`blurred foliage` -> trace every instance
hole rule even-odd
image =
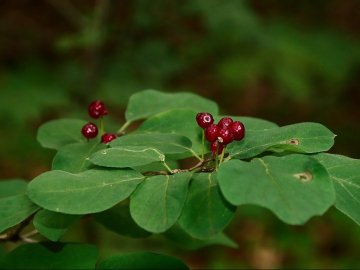
[[[354,134],[360,134],[358,103],[360,99],[359,85],[360,59],[360,18],[356,12],[360,9],[360,1],[327,0],[290,2],[285,0],[275,1],[216,0],[154,1],[139,0],[125,1],[96,0],[92,1],[48,0],[34,2],[29,0],[9,0],[1,2],[0,19],[0,148],[0,164],[1,177],[22,177],[30,179],[50,167],[50,158],[53,153],[40,148],[35,139],[36,129],[42,122],[60,117],[74,117],[87,119],[86,108],[89,101],[98,98],[104,100],[112,112],[114,123],[123,122],[123,110],[129,96],[137,91],[150,88],[166,91],[193,91],[217,101],[225,114],[258,116],[281,124],[309,121],[322,122],[338,134],[335,152],[356,157],[360,155],[360,142]],[[240,228],[247,232],[261,228],[264,239],[236,239],[238,243],[245,240],[245,250],[219,252],[206,248],[211,256],[195,255],[216,267],[221,267],[224,259],[229,267],[232,257],[240,257],[246,267],[263,267],[254,263],[252,256],[275,256],[274,267],[359,267],[354,250],[359,250],[359,230],[340,216],[330,213],[323,222],[318,218],[302,229],[282,225],[263,211],[256,217],[252,216],[256,211],[251,210],[249,216],[241,212],[245,221],[240,221]],[[327,240],[317,239],[325,233],[331,234]]]

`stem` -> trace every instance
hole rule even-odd
[[[117,134],[122,134],[125,129],[133,122],[131,121],[126,121],[117,132]]]
[[[225,146],[222,152],[220,157],[220,161],[219,166],[222,164],[224,156],[225,151],[227,146]]]
[[[193,149],[190,149],[190,151],[194,156],[196,158],[200,161],[202,162],[204,160],[200,157],[199,157]]]
[[[205,131],[203,128],[202,133],[202,152],[201,159],[204,160],[205,145]]]
[[[215,169],[217,172],[218,168],[218,157],[219,143],[217,145],[215,159]]]
[[[163,161],[163,164],[164,166],[169,172],[171,175],[173,172],[173,170],[169,167],[165,161]]]
[[[100,135],[103,135],[104,133],[104,121],[102,116],[100,119]]]

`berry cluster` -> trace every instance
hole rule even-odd
[[[88,114],[94,119],[98,119],[108,114],[108,112],[106,108],[105,109],[105,105],[102,101],[96,100],[91,103],[88,107]],[[81,132],[84,137],[88,140],[94,138],[96,138],[99,132],[98,129],[97,125],[91,122],[89,122],[83,126]],[[107,133],[103,133],[101,138],[101,142],[105,144],[110,142],[116,138],[118,136],[115,134]]]
[[[242,122],[238,121],[234,121],[229,117],[225,117],[221,118],[218,124],[214,124],[213,116],[210,113],[203,112],[196,114],[196,120],[199,126],[204,129],[204,133],[206,140],[210,142],[210,149],[214,156],[218,150],[218,155],[222,153],[225,146],[235,140],[239,141],[243,139],[245,135],[245,128]]]

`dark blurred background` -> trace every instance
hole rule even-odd
[[[171,92],[180,91],[192,91],[218,102],[223,113],[264,118],[283,125],[307,121],[321,122],[338,135],[332,152],[360,158],[360,112],[359,108],[360,94],[360,0],[346,0],[291,1],[283,0],[254,1],[228,0],[179,0],[175,1],[155,0],[135,0],[129,1],[91,0],[2,0],[0,11],[0,178],[19,177],[29,179],[50,168],[53,152],[41,148],[35,140],[37,127],[48,120],[63,117],[86,118],[86,105],[95,98],[104,100],[112,112],[113,121],[121,124],[129,95],[150,88]],[[265,210],[249,207],[239,208],[238,217],[228,229],[240,246],[238,250],[218,247],[206,248],[194,253],[163,247],[191,262],[193,267],[310,268],[360,268],[360,231],[357,225],[332,208],[324,217],[314,218],[303,227],[286,226]],[[105,250],[127,250],[123,243],[129,246],[143,244],[124,239],[118,240],[96,227],[98,237],[90,240],[102,245]]]

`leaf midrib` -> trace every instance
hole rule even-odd
[[[38,192],[39,193],[64,193],[82,191],[87,191],[89,190],[101,188],[102,189],[108,186],[117,185],[119,185],[125,182],[135,181],[136,180],[140,180],[144,178],[142,177],[137,178],[125,179],[124,180],[108,183],[104,183],[101,185],[97,185],[89,187],[76,188],[68,190],[49,190]]]

